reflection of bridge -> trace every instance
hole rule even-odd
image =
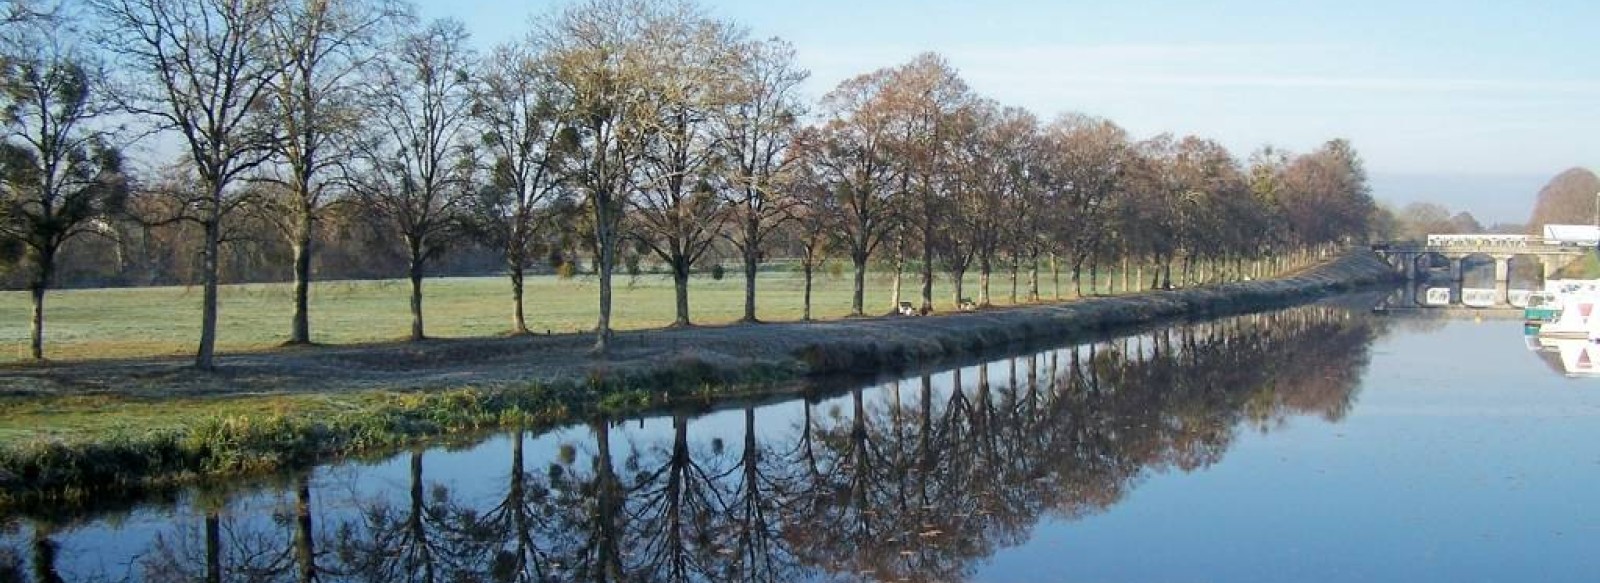
[[[1374,251],[1386,260],[1410,283],[1427,279],[1427,270],[1432,264],[1432,257],[1441,257],[1449,262],[1448,276],[1451,292],[1449,304],[1462,304],[1462,286],[1465,260],[1476,255],[1494,260],[1494,305],[1507,305],[1512,261],[1520,255],[1538,261],[1540,281],[1544,281],[1550,272],[1594,250],[1593,246],[1579,246],[1566,241],[1559,241],[1524,235],[1429,235],[1426,242],[1406,242],[1374,245]],[[1430,263],[1419,269],[1418,262],[1426,259]],[[1414,284],[1406,287],[1414,289]]]

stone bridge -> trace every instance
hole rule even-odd
[[[1539,281],[1545,281],[1551,272],[1586,254],[1595,252],[1595,245],[1568,241],[1551,241],[1538,237],[1523,235],[1475,235],[1449,234],[1445,235],[1429,235],[1426,242],[1412,242],[1379,244],[1373,245],[1373,250],[1409,282],[1415,282],[1427,279],[1426,268],[1418,269],[1418,261],[1438,255],[1449,262],[1448,278],[1452,290],[1462,289],[1464,261],[1469,257],[1482,256],[1493,260],[1496,304],[1507,305],[1512,261],[1524,258],[1539,262]],[[1451,303],[1459,303],[1459,293],[1453,293]]]

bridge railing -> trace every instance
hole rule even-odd
[[[1551,239],[1526,235],[1429,235],[1426,241],[1399,241],[1374,243],[1371,247],[1376,252],[1440,252],[1447,251],[1470,252],[1503,250],[1509,252],[1521,252],[1541,254],[1556,253],[1575,253],[1596,250],[1597,241],[1578,241]]]
[[[1461,247],[1484,248],[1524,248],[1532,246],[1543,246],[1547,243],[1543,238],[1526,235],[1490,235],[1474,234],[1470,235],[1452,234],[1430,234],[1427,238],[1427,247]]]

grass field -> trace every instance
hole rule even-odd
[[[54,361],[191,354],[198,337],[201,291],[198,286],[50,291],[46,301],[46,357]],[[366,343],[404,339],[409,331],[409,284],[402,280],[318,282],[312,288],[311,324],[314,342],[329,344]],[[510,287],[505,277],[431,278],[424,283],[424,315],[427,333],[433,337],[474,337],[504,334],[510,330]],[[264,350],[286,341],[292,307],[290,284],[225,285],[221,291],[218,351],[225,352]],[[525,301],[529,326],[533,331],[572,332],[592,330],[597,318],[598,282],[590,276],[563,280],[548,275],[528,278]],[[667,327],[674,318],[672,283],[667,276],[617,277],[613,319],[616,330]],[[743,313],[743,277],[731,271],[724,280],[698,277],[691,280],[690,301],[695,324],[724,324],[737,320]],[[762,273],[758,282],[758,317],[768,321],[798,321],[802,308],[802,277],[795,272]],[[30,304],[26,292],[0,292],[0,362],[26,361]],[[848,269],[841,275],[818,274],[813,290],[813,316],[820,319],[840,318],[849,312],[851,284]],[[869,274],[865,300],[868,314],[889,312],[890,274]],[[937,278],[933,298],[939,310],[953,310],[949,278]],[[995,304],[1006,304],[1009,297],[1009,276],[997,274],[991,283]],[[915,274],[907,274],[902,299],[913,301],[918,292]],[[1043,273],[1040,292],[1051,298],[1050,274]],[[969,278],[964,295],[977,297],[976,276]],[[1063,275],[1062,294],[1070,294],[1068,276]]]

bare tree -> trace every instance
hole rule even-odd
[[[450,242],[450,235],[458,228],[466,206],[470,201],[472,162],[466,141],[471,102],[469,72],[474,64],[464,27],[457,21],[437,20],[400,38],[369,83],[366,98],[370,100],[370,121],[377,134],[359,145],[354,166],[348,170],[351,186],[369,204],[390,220],[403,238],[408,258],[408,277],[411,283],[412,341],[425,339],[422,303],[426,262],[443,251]]]
[[[1214,141],[1188,136],[1177,144],[1174,172],[1181,190],[1176,228],[1184,258],[1181,272],[1184,282],[1195,283],[1204,279],[1195,271],[1202,263],[1225,255],[1234,242],[1229,240],[1228,220],[1232,201],[1248,192],[1243,174],[1227,149]]]
[[[794,206],[787,212],[793,221],[785,225],[781,232],[788,234],[800,251],[803,280],[803,302],[802,321],[812,321],[812,302],[815,273],[826,261],[833,247],[839,239],[837,228],[843,218],[842,210],[838,207],[839,199],[830,193],[810,164],[808,158],[801,157],[795,165],[792,181]]]
[[[676,314],[673,326],[689,326],[688,280],[693,267],[720,235],[727,215],[723,198],[718,196],[721,162],[717,121],[733,103],[739,32],[724,23],[706,18],[688,4],[671,4],[656,22],[643,48],[655,72],[646,85],[649,93],[642,97],[655,100],[655,118],[641,120],[652,124],[641,161],[637,193],[629,198],[635,239],[666,263],[673,276]]]
[[[677,11],[652,0],[587,0],[562,9],[535,32],[535,43],[549,61],[550,78],[561,95],[562,117],[570,124],[575,153],[566,171],[592,216],[590,231],[593,236],[599,282],[599,314],[596,330],[595,353],[605,354],[611,341],[612,283],[624,204],[634,188],[636,175],[649,133],[655,127],[654,92],[648,81],[655,71],[646,44],[658,25]]]
[[[563,105],[537,56],[522,44],[513,43],[499,47],[481,65],[474,93],[472,112],[483,130],[482,141],[490,157],[488,183],[478,194],[474,215],[486,232],[488,241],[502,250],[512,288],[513,310],[512,329],[517,335],[529,332],[524,309],[524,273],[536,252],[540,222],[548,218],[544,208],[558,196],[564,180],[560,170],[572,148],[567,122],[560,115]]]
[[[953,120],[960,126],[955,133],[961,137],[951,145],[949,174],[945,177],[949,184],[947,207],[954,211],[941,229],[938,249],[943,265],[951,280],[953,305],[962,306],[965,295],[965,277],[980,255],[985,245],[993,242],[997,219],[1001,216],[995,195],[999,190],[1003,173],[995,171],[1003,152],[994,137],[1000,111],[998,104],[988,100],[976,100]]]
[[[315,224],[338,183],[330,173],[351,153],[356,131],[364,121],[358,104],[362,70],[378,56],[378,43],[385,25],[393,22],[401,9],[388,0],[283,0],[271,20],[268,37],[272,54],[286,63],[271,84],[272,112],[284,134],[276,153],[283,167],[275,178],[289,195],[273,202],[269,211],[287,237],[293,253],[293,310],[289,344],[311,344],[308,304]]]
[[[30,334],[30,354],[35,361],[43,358],[44,304],[46,290],[52,285],[61,246],[79,235],[103,230],[106,218],[119,210],[127,192],[120,151],[111,145],[111,129],[103,118],[113,110],[102,94],[105,80],[98,64],[76,45],[69,32],[50,18],[19,24],[0,39],[0,138],[0,202],[4,209],[4,220],[0,222],[0,235],[24,245],[33,307]]]
[[[956,144],[972,136],[963,134],[959,120],[971,106],[974,98],[969,88],[950,64],[937,54],[925,53],[894,70],[887,84],[883,106],[888,108],[893,130],[897,162],[903,165],[907,228],[921,245],[921,312],[932,312],[933,265],[940,239],[945,234],[942,220],[951,213],[954,168],[951,164]]]
[[[1350,143],[1344,140],[1331,140],[1313,152],[1295,158],[1285,170],[1283,193],[1281,199],[1287,218],[1300,244],[1307,247],[1333,244],[1353,238],[1364,237],[1374,206],[1362,161]]]
[[[275,0],[88,0],[106,24],[101,45],[131,77],[132,85],[121,93],[126,110],[154,121],[159,129],[178,132],[187,148],[187,158],[200,180],[201,191],[184,206],[185,216],[203,225],[202,277],[203,287],[201,332],[195,367],[206,370],[214,368],[220,250],[224,218],[240,205],[242,198],[232,196],[234,183],[269,160],[279,140],[270,119],[264,116],[272,83],[286,65],[267,50],[272,19],[279,5]]]
[[[792,187],[791,171],[797,159],[789,150],[797,129],[797,119],[805,111],[797,91],[810,74],[798,68],[793,47],[784,40],[772,39],[746,44],[738,72],[737,99],[723,119],[723,150],[730,170],[725,195],[732,215],[727,237],[740,252],[744,263],[745,281],[744,322],[756,322],[756,271],[763,260],[768,236],[783,223],[792,219],[800,200],[785,191]]]
[[[841,220],[838,225],[846,240],[849,255],[855,268],[851,316],[863,315],[865,275],[868,260],[890,231],[896,213],[891,190],[899,175],[892,157],[891,116],[879,101],[892,72],[886,69],[847,80],[823,98],[822,107],[826,119],[821,126],[805,134],[800,144],[828,194],[835,197]]]
[[[1128,143],[1125,131],[1110,121],[1081,115],[1064,115],[1048,126],[1044,133],[1046,141],[1047,188],[1052,189],[1058,218],[1049,234],[1060,248],[1068,254],[1077,295],[1082,295],[1081,273],[1084,263],[1093,259],[1109,230],[1104,226],[1110,200],[1122,187],[1128,161]]]
[[[992,302],[990,285],[993,270],[1002,250],[1012,238],[1011,232],[1016,225],[1011,213],[1015,201],[1028,194],[1039,155],[1039,125],[1036,117],[1022,108],[1006,107],[995,113],[992,121],[978,125],[980,136],[973,141],[973,150],[967,162],[978,181],[966,197],[975,215],[969,219],[968,226],[973,231],[970,239],[979,271],[979,296],[976,303],[980,306],[989,306]]]
[[[47,2],[35,0],[0,0],[0,25],[7,25],[31,23],[52,18],[57,15],[59,6],[54,2]]]

